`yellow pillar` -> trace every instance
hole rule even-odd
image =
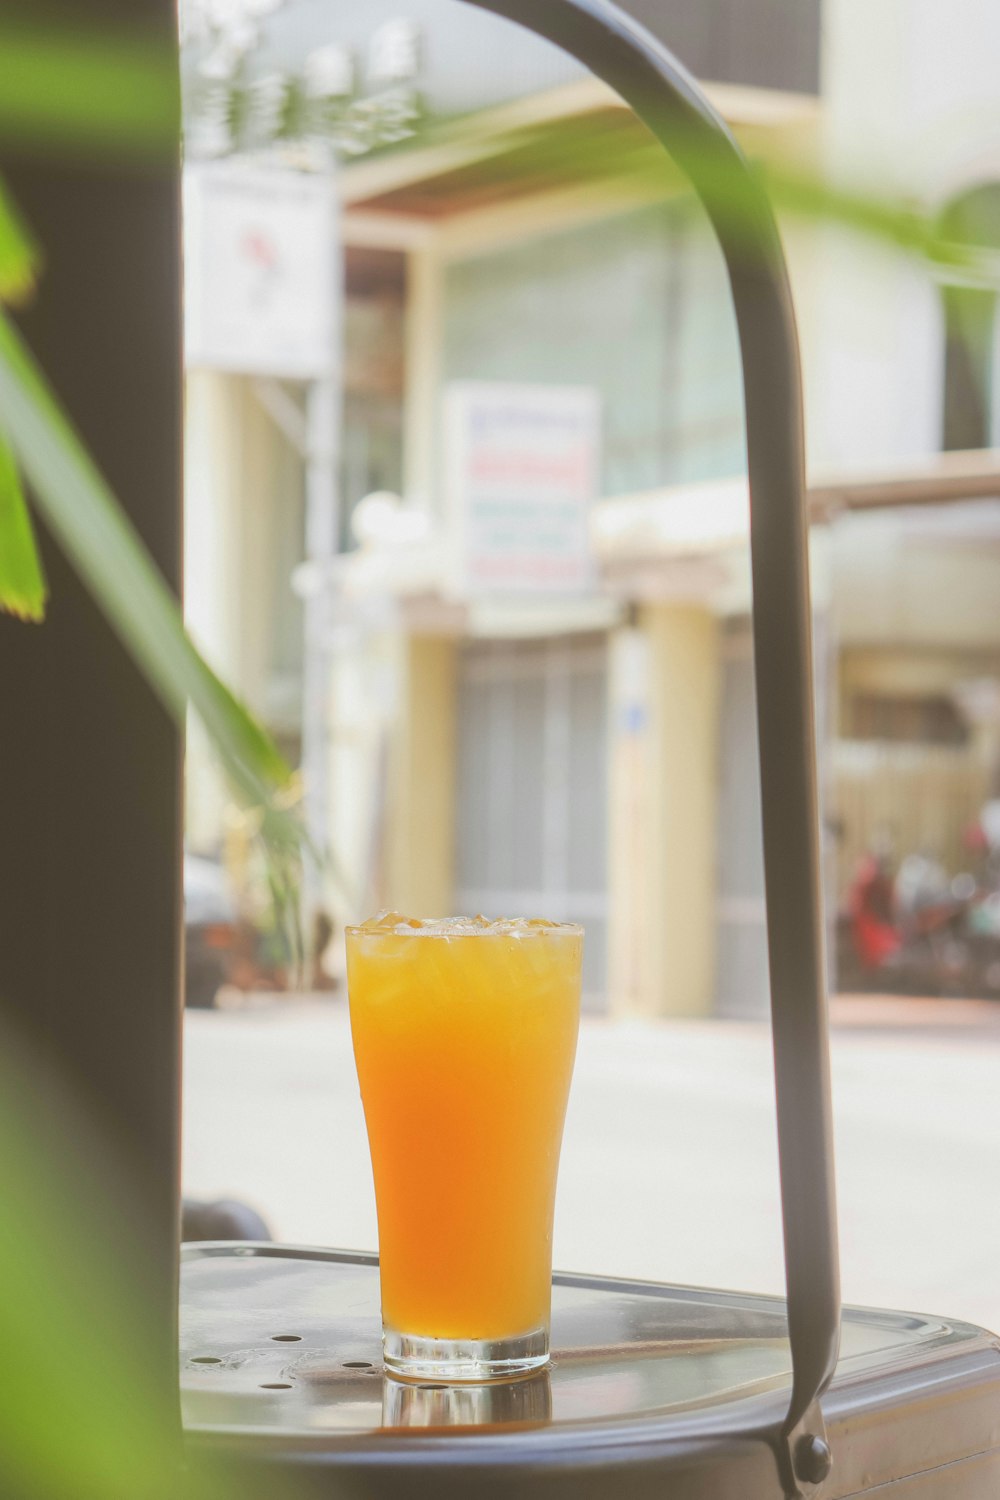
[[[655,605],[644,606],[635,625],[614,637],[611,650],[612,742],[611,767],[610,982],[613,1012],[628,1015],[702,1016],[712,1013],[715,941],[715,882],[720,670],[718,623],[709,610],[698,605]]]
[[[390,746],[386,826],[385,900],[390,907],[416,917],[450,915],[453,906],[456,775],[456,644],[452,638],[411,635],[401,639],[399,715]]]

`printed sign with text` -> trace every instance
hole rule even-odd
[[[590,388],[460,382],[449,387],[446,399],[446,462],[449,500],[458,540],[460,582],[468,594],[561,594],[586,592],[591,582],[592,570],[587,517],[599,483],[600,404],[598,394]]]

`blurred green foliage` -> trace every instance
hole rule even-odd
[[[186,632],[179,607],[136,532],[79,439],[13,324],[0,314],[0,407],[6,439],[31,488],[34,500],[52,532],[169,711],[181,723],[189,705],[204,723],[238,803],[255,812],[257,831],[267,853],[269,878],[280,920],[293,945],[294,962],[301,961],[298,923],[293,921],[304,832],[296,810],[298,783],[269,735],[204,660]],[[0,539],[0,583],[8,585],[4,605],[38,619],[45,594],[24,507],[10,511],[20,494],[13,464],[0,448],[0,487],[7,473],[11,483],[0,491],[0,522],[9,522]]]
[[[40,258],[39,248],[27,228],[1,178],[0,181],[0,302],[15,306],[27,300],[35,289]]]
[[[46,596],[46,589],[35,537],[16,462],[0,428],[0,607],[22,619],[37,622],[43,618]],[[25,300],[34,290],[38,258],[37,249],[0,179],[0,303],[16,304]]]
[[[0,145],[24,153],[43,153],[65,161],[83,158],[147,165],[151,159],[169,160],[176,156],[180,132],[179,95],[176,68],[163,46],[162,35],[145,37],[133,23],[128,29],[102,25],[73,24],[25,11],[8,11],[0,17]]]
[[[173,1371],[160,1369],[152,1351],[162,1348],[162,1299],[145,1296],[145,1248],[150,1232],[126,1186],[129,1173],[115,1144],[63,1084],[58,1111],[53,1115],[50,1070],[8,1028],[0,1028],[0,1340],[4,1368],[0,1380],[0,1492],[6,1500],[292,1500],[289,1489],[270,1480],[233,1479],[223,1463],[190,1463],[180,1443]]]
[[[38,622],[43,618],[47,591],[34,534],[17,467],[9,448],[0,441],[0,597],[6,610],[23,620]]]

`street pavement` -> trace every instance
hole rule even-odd
[[[769,1292],[783,1289],[769,1031],[763,1024],[727,1022],[611,1022],[589,1018],[583,1025],[565,1136],[555,1231],[555,1263],[561,1268]],[[845,1301],[937,1313],[1000,1328],[1000,1007],[974,1002],[844,998],[835,1002],[832,1048]],[[252,999],[239,1009],[187,1013],[185,1033],[184,1190],[189,1197],[238,1197],[257,1206],[281,1240],[346,1248],[375,1248],[376,1221],[362,1114],[343,1001],[279,997]]]

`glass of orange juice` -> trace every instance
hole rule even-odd
[[[554,1199],[563,1125],[577,1041],[583,935],[581,927],[538,920],[447,919],[428,921],[385,913],[347,931],[348,984],[353,1042],[368,1132],[377,1206],[385,1367],[399,1376],[442,1381],[480,1381],[527,1374],[548,1361]]]

